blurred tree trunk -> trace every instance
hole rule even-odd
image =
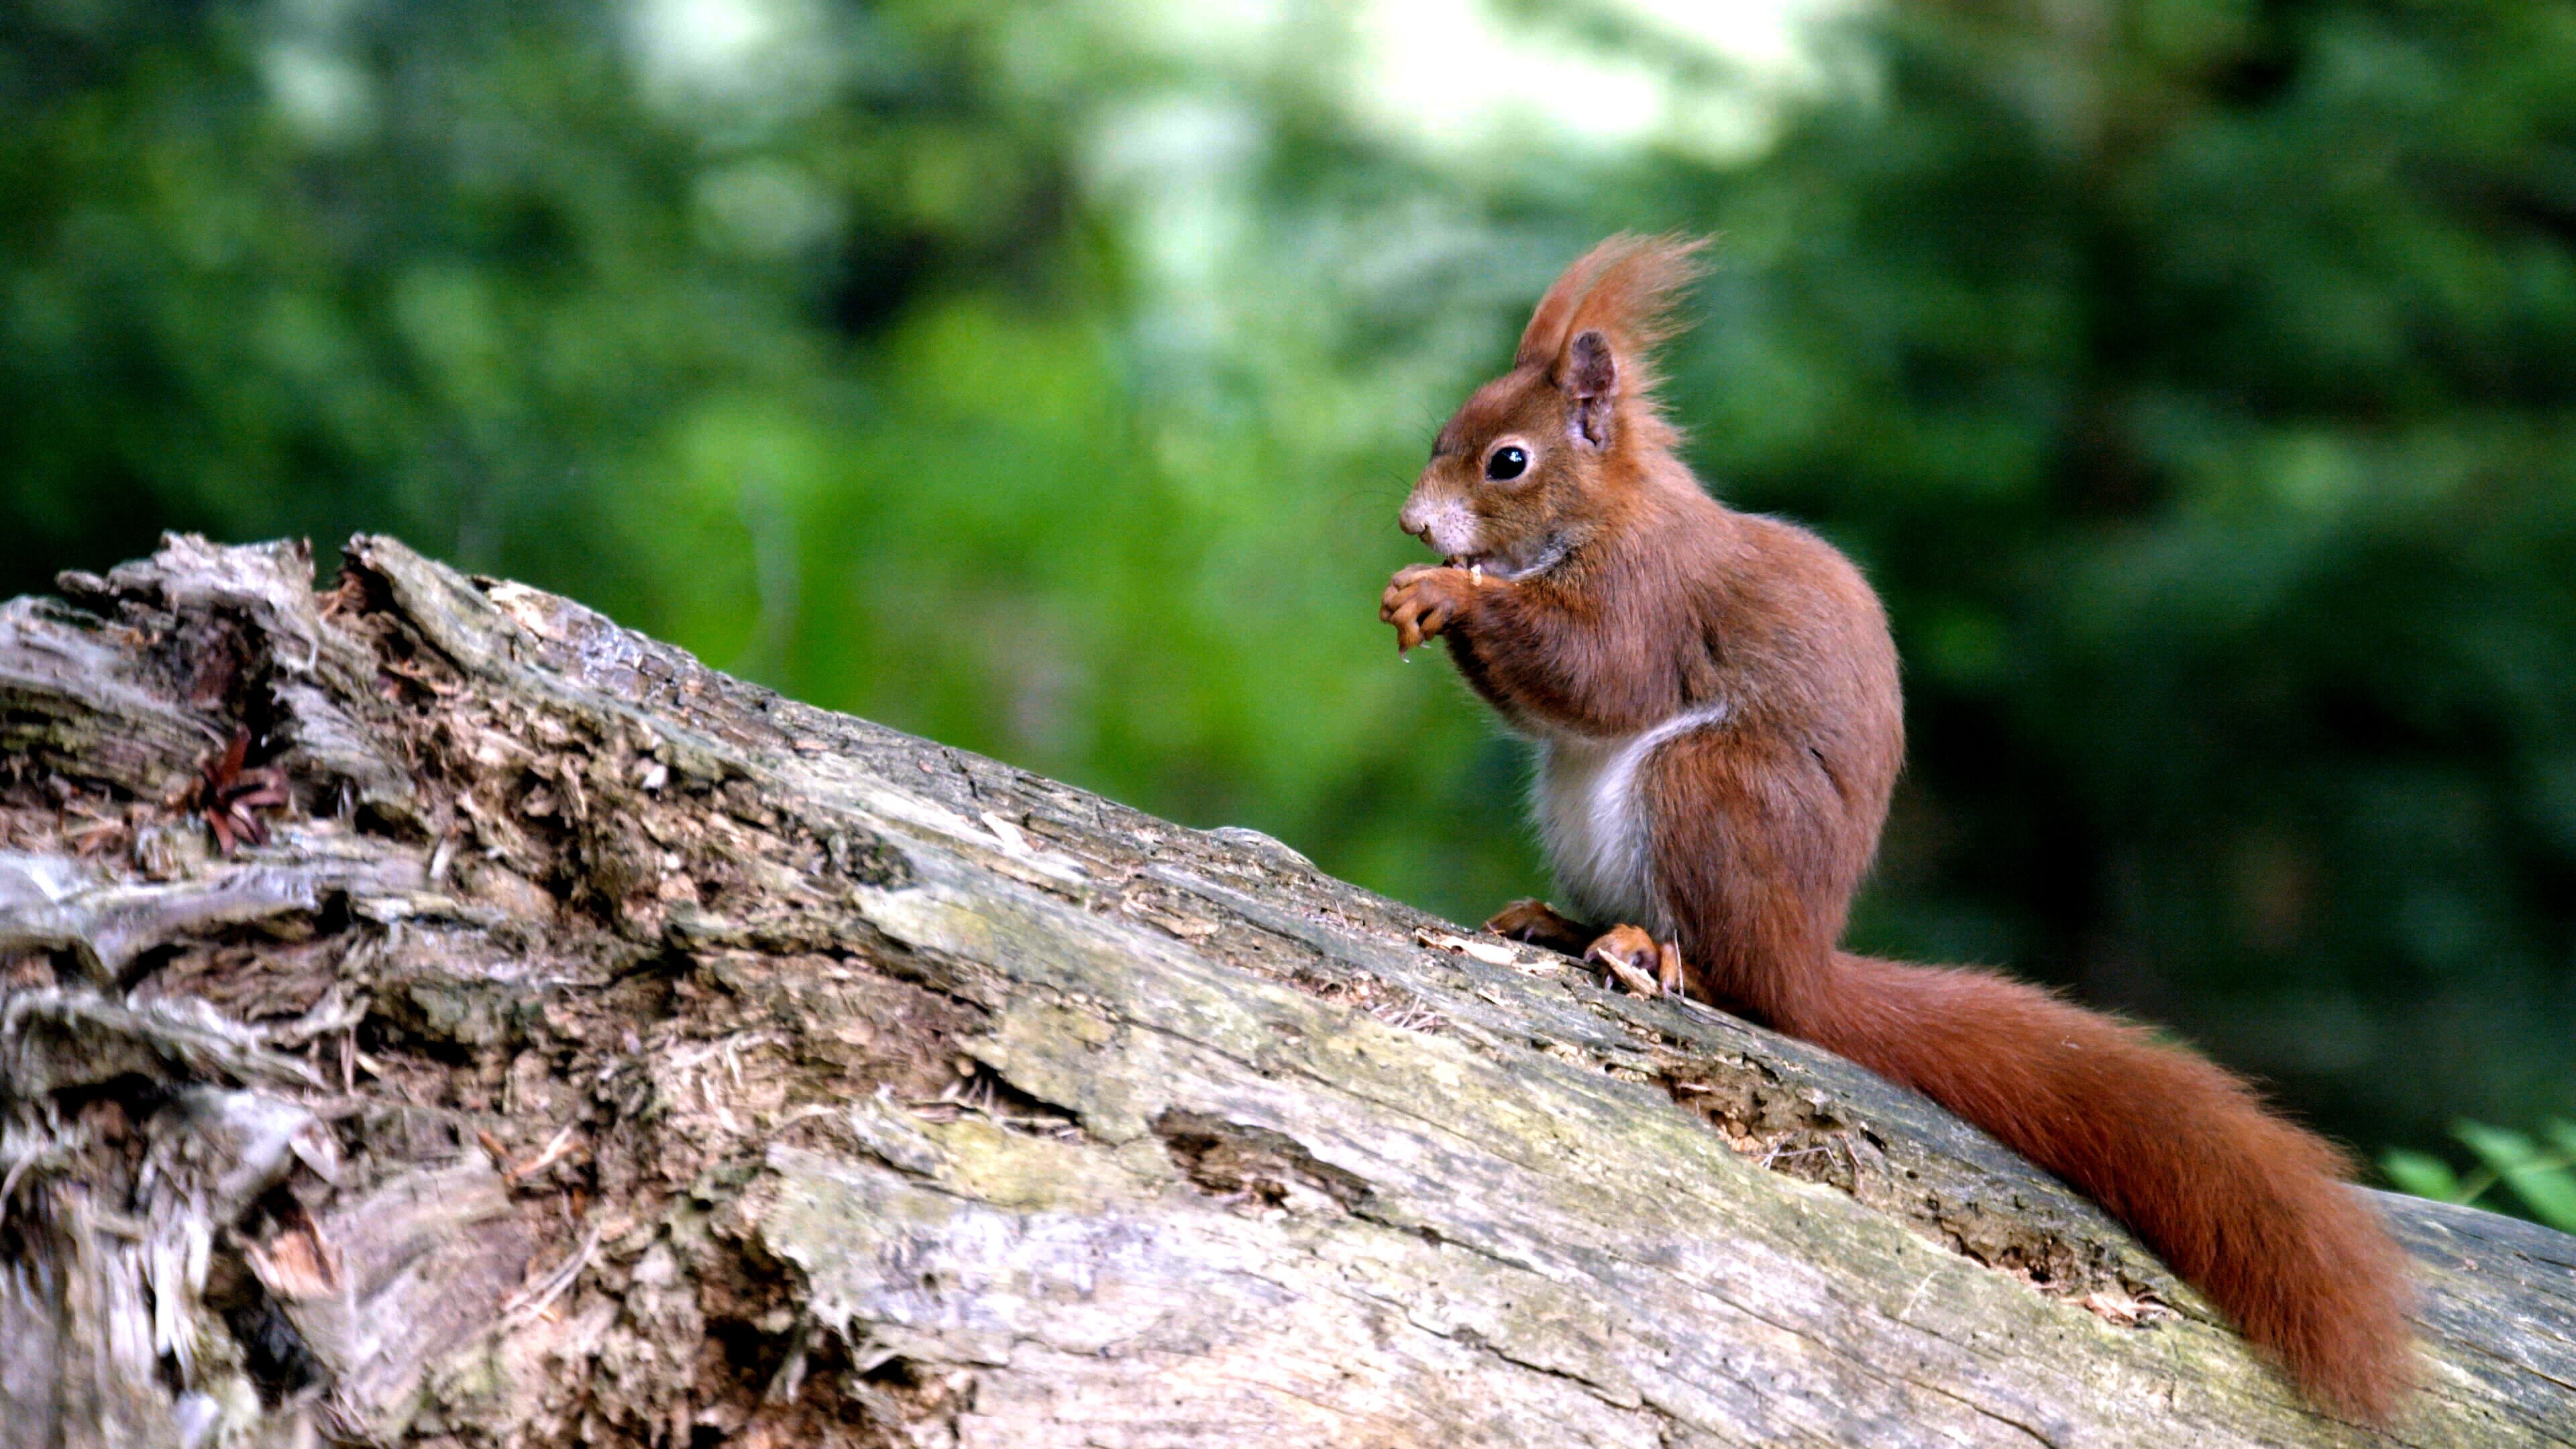
[[[1478,937],[1332,880],[1260,835],[1185,830],[1010,768],[777,698],[536,590],[462,577],[383,539],[356,539],[337,585],[315,595],[304,550],[171,540],[157,556],[0,613],[0,1420],[8,1446],[317,1443],[1136,1445],[1685,1444],[2545,1444],[2576,1434],[2576,1241],[2485,1214],[2385,1199],[2422,1267],[2428,1390],[2389,1440],[2311,1416],[2202,1306],[2096,1211],[1940,1112],[1843,1064],[1706,1010],[1605,994],[1567,959]]]

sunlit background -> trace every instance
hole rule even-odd
[[[1671,362],[1692,460],[1724,499],[1809,520],[1861,560],[1889,599],[1907,661],[1914,762],[1855,935],[1873,950],[2004,966],[2169,1023],[2369,1155],[2413,1147],[2471,1166],[2459,1119],[2540,1134],[2576,1100],[2576,9],[2520,0],[2415,3],[1348,0],[857,5],[844,0],[0,1],[0,590],[141,553],[165,526],[239,539],[382,529],[467,566],[568,592],[740,674],[1199,823],[1260,827],[1343,875],[1465,920],[1545,885],[1517,809],[1526,765],[1432,652],[1402,665],[1373,609],[1386,572],[1418,556],[1391,518],[1440,418],[1505,359],[1529,302],[1567,259],[1611,229],[1713,231],[1721,245]],[[2486,1135],[2489,1169],[2549,1146]]]

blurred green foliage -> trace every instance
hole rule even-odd
[[[562,589],[766,682],[1205,824],[1257,825],[1348,876],[1465,919],[1544,885],[1516,811],[1524,765],[1434,655],[1399,665],[1372,606],[1385,573],[1414,556],[1391,515],[1440,417],[1506,357],[1522,311],[1566,259],[1612,228],[1715,230],[1722,245],[1669,389],[1703,475],[1728,500],[1813,521],[1863,562],[1888,596],[1908,663],[1915,762],[1855,933],[1873,949],[2005,965],[2170,1023],[2370,1149],[2430,1142],[2456,1116],[2531,1122],[2576,1101],[2576,12],[2530,0],[1898,4],[1822,28],[1803,70],[1764,77],[1650,6],[1519,4],[1491,19],[1522,44],[1400,101],[1451,119],[1416,128],[1361,84],[1387,4],[851,4],[833,0],[0,2],[0,589],[136,554],[165,526],[239,537],[384,529],[473,567]],[[1645,94],[1701,119],[1601,131]],[[1489,89],[1507,104],[1462,131],[1455,107]]]
[[[2526,1215],[2567,1232],[2576,1233],[2576,1123],[2559,1118],[2548,1123],[2544,1131],[2552,1146],[2545,1150],[2524,1133],[2471,1122],[2458,1123],[2453,1134],[2470,1149],[2480,1165],[2463,1179],[2443,1158],[2411,1149],[2391,1149],[2381,1163],[2392,1182],[2409,1193],[2457,1203],[2475,1203],[2500,1182],[2513,1191],[2516,1206]]]

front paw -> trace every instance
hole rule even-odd
[[[1444,632],[1468,606],[1480,582],[1467,571],[1448,565],[1411,565],[1395,574],[1381,598],[1381,620],[1395,626],[1401,654]]]
[[[1616,925],[1592,942],[1585,954],[1585,960],[1603,967],[1615,980],[1634,994],[1650,997],[1683,992],[1684,979],[1680,955],[1676,943],[1658,943],[1647,931],[1635,925]]]

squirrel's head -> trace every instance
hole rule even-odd
[[[1401,525],[1453,562],[1510,578],[1540,572],[1567,558],[1606,522],[1624,490],[1644,486],[1651,462],[1674,446],[1676,435],[1655,404],[1651,350],[1668,332],[1672,298],[1697,275],[1698,239],[1618,235],[1604,241],[1573,263],[1541,299],[1520,341],[1511,371],[1478,389],[1445,424],[1400,516]]]

